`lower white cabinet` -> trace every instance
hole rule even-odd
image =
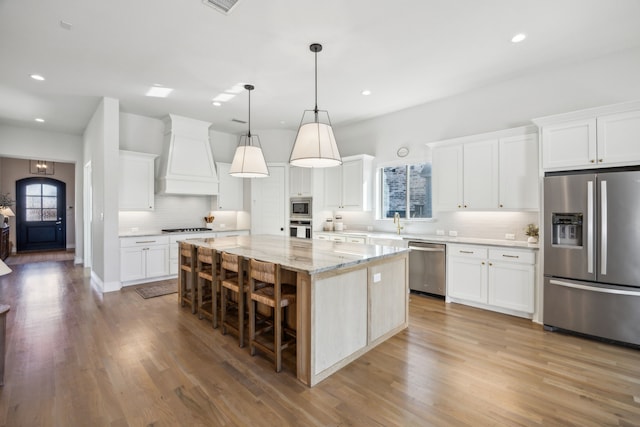
[[[173,234],[169,237],[170,245],[170,249],[168,261],[168,267],[170,275],[177,275],[179,268],[178,261],[179,263],[179,246],[178,241],[193,239],[209,238],[213,238],[217,237],[217,232],[200,232],[202,233],[186,234],[182,233],[178,234]]]
[[[137,237],[120,238],[120,244],[121,270],[120,279],[122,283],[132,282],[141,283],[157,277],[167,276],[169,273],[169,240],[168,236],[141,236]]]
[[[531,250],[470,245],[449,244],[447,259],[447,300],[471,305],[524,317],[531,317],[535,307],[535,252]]]
[[[364,244],[367,243],[367,237],[368,236],[364,235],[343,234],[330,232],[328,233],[314,233],[313,238],[320,240],[328,240],[338,242],[343,242]]]

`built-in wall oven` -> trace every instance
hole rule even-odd
[[[290,231],[289,235],[292,237],[311,239],[312,237],[312,224],[311,220],[290,220]]]

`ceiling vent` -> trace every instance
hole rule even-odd
[[[231,13],[235,7],[239,0],[202,0],[203,3],[222,13],[227,14]]]

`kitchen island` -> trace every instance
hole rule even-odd
[[[259,235],[189,240],[190,244],[227,252],[247,258],[281,264],[283,276],[287,275],[297,288],[296,309],[296,375],[299,380],[309,386],[313,386],[368,351],[408,326],[408,249],[385,246]]]

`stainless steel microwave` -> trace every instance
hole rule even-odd
[[[295,219],[310,219],[312,216],[312,198],[292,197],[290,200],[290,218]]]

